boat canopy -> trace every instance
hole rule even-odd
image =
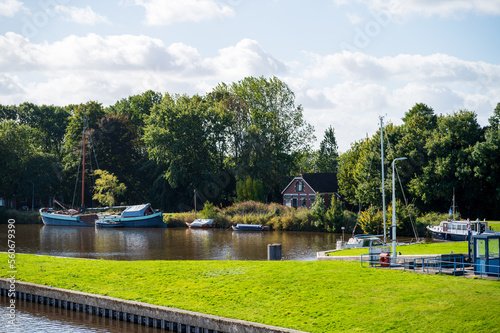
[[[123,211],[122,216],[123,217],[137,217],[146,215],[147,210],[151,208],[149,203],[147,204],[139,205],[129,206]]]

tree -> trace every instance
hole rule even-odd
[[[474,112],[461,110],[451,115],[440,116],[437,120],[437,126],[432,132],[425,145],[428,160],[422,171],[421,176],[411,179],[409,188],[412,194],[421,200],[423,208],[419,207],[422,211],[448,211],[449,205],[454,188],[463,217],[472,212],[473,207],[477,207],[479,200],[477,193],[479,193],[478,182],[474,180],[472,153],[474,145],[481,140],[483,135]]]
[[[199,96],[171,96],[166,94],[161,103],[153,108],[150,115],[146,121],[144,139],[150,159],[167,169],[162,174],[167,180],[170,187],[179,193],[176,199],[177,203],[190,202],[191,194],[196,188],[205,200],[219,200],[220,184],[213,180],[214,170],[218,170],[215,156],[217,152],[210,137],[209,112],[208,103]]]
[[[135,128],[135,130],[139,132],[143,130],[145,120],[150,113],[153,107],[161,102],[163,94],[149,90],[139,95],[130,96],[117,102],[113,105],[108,107],[106,111],[117,115],[127,115]]]
[[[368,140],[362,140],[351,144],[350,148],[339,157],[339,166],[337,176],[339,187],[339,191],[345,201],[352,205],[359,205],[362,200],[359,185],[359,180],[363,179],[360,173],[361,164],[360,166],[361,156],[364,155],[367,148]]]
[[[330,232],[339,232],[343,222],[344,216],[342,207],[342,203],[335,195],[332,196],[330,206],[326,214],[327,220],[326,230]]]
[[[138,197],[144,196],[146,189],[139,183],[145,179],[143,174],[139,169],[146,159],[145,154],[141,154],[143,144],[129,119],[128,115],[121,115],[107,114],[97,122],[95,129],[91,130],[91,135],[98,160],[99,168],[103,169],[118,176],[126,185],[129,190],[125,201],[130,201],[134,200]]]
[[[41,135],[39,131],[25,124],[12,120],[0,121],[0,193],[8,197],[15,195],[20,184],[28,180],[23,178],[26,171],[27,166],[31,159],[42,153],[40,148],[41,144]]]
[[[496,204],[500,198],[500,103],[498,103],[494,111],[494,115],[489,120],[490,125],[485,132],[485,141],[477,142],[473,149],[472,156],[474,167],[474,177],[476,181],[481,183],[481,195],[482,205],[478,207],[485,207],[482,213],[488,216],[500,216],[500,207]]]
[[[329,126],[325,131],[324,137],[320,145],[316,164],[318,172],[327,173],[337,173],[338,157],[338,146],[336,141],[335,134],[333,127]]]
[[[381,234],[383,227],[383,219],[382,212],[375,207],[371,206],[366,210],[360,212],[358,219],[358,223],[364,232],[370,234]]]
[[[278,200],[282,189],[289,179],[290,174],[296,163],[297,154],[310,150],[310,146],[314,138],[312,126],[304,120],[302,105],[295,105],[295,96],[287,85],[275,77],[269,79],[248,77],[229,86],[221,84],[217,88],[217,93],[227,101],[228,111],[232,113],[232,127],[230,131],[232,135],[232,164],[234,165],[236,177],[242,179],[248,174],[254,179],[267,179],[264,183],[264,191],[269,199]]]
[[[62,151],[63,141],[69,121],[70,113],[62,107],[51,106],[43,105],[39,106],[32,103],[26,102],[18,106],[18,118],[20,122],[28,125],[39,130],[42,136],[42,147],[45,152],[56,155],[59,159],[62,158]]]
[[[253,180],[249,175],[245,180],[241,180],[237,182],[236,186],[237,200],[238,202],[249,201],[264,201],[263,185],[261,180]]]
[[[114,175],[105,170],[98,169],[94,171],[94,175],[99,177],[95,182],[94,190],[93,199],[99,201],[100,204],[105,205],[110,207],[114,206],[115,202],[115,197],[122,194],[127,190],[125,184],[118,182],[118,178]]]

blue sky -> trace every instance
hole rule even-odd
[[[267,0],[136,0],[102,1],[40,0],[36,1],[0,0],[0,104],[18,104],[28,101],[40,104],[64,105],[95,100],[106,106],[134,94],[139,94],[149,89],[165,93],[205,94],[220,82],[235,82],[247,76],[276,76],[286,82],[295,93],[297,104],[303,104],[305,119],[315,127],[318,143],[322,139],[324,131],[330,125],[334,127],[340,151],[346,151],[352,143],[378,130],[379,116],[385,116],[385,121],[400,124],[405,112],[416,103],[423,102],[433,108],[437,114],[449,114],[462,109],[476,112],[481,126],[486,124],[500,98],[500,0],[453,1],[439,0]]]

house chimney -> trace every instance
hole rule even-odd
[[[302,167],[300,167],[300,172],[299,176],[303,177],[301,176],[303,176]]]

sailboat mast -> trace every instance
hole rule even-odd
[[[453,194],[452,209],[452,213],[453,213],[452,217],[452,221],[455,221],[455,190],[453,187]]]
[[[86,121],[85,116],[85,112],[84,114],[84,125],[83,132],[82,137],[83,135],[82,142],[83,140],[82,153],[83,157],[82,162],[82,200],[81,206],[83,210],[84,206],[84,200],[85,180],[85,123]]]
[[[381,169],[382,191],[382,203],[383,221],[384,243],[385,245],[387,241],[386,238],[386,219],[385,198],[385,187],[384,166],[384,155],[383,134],[383,117],[380,117],[380,127],[381,155]]]

